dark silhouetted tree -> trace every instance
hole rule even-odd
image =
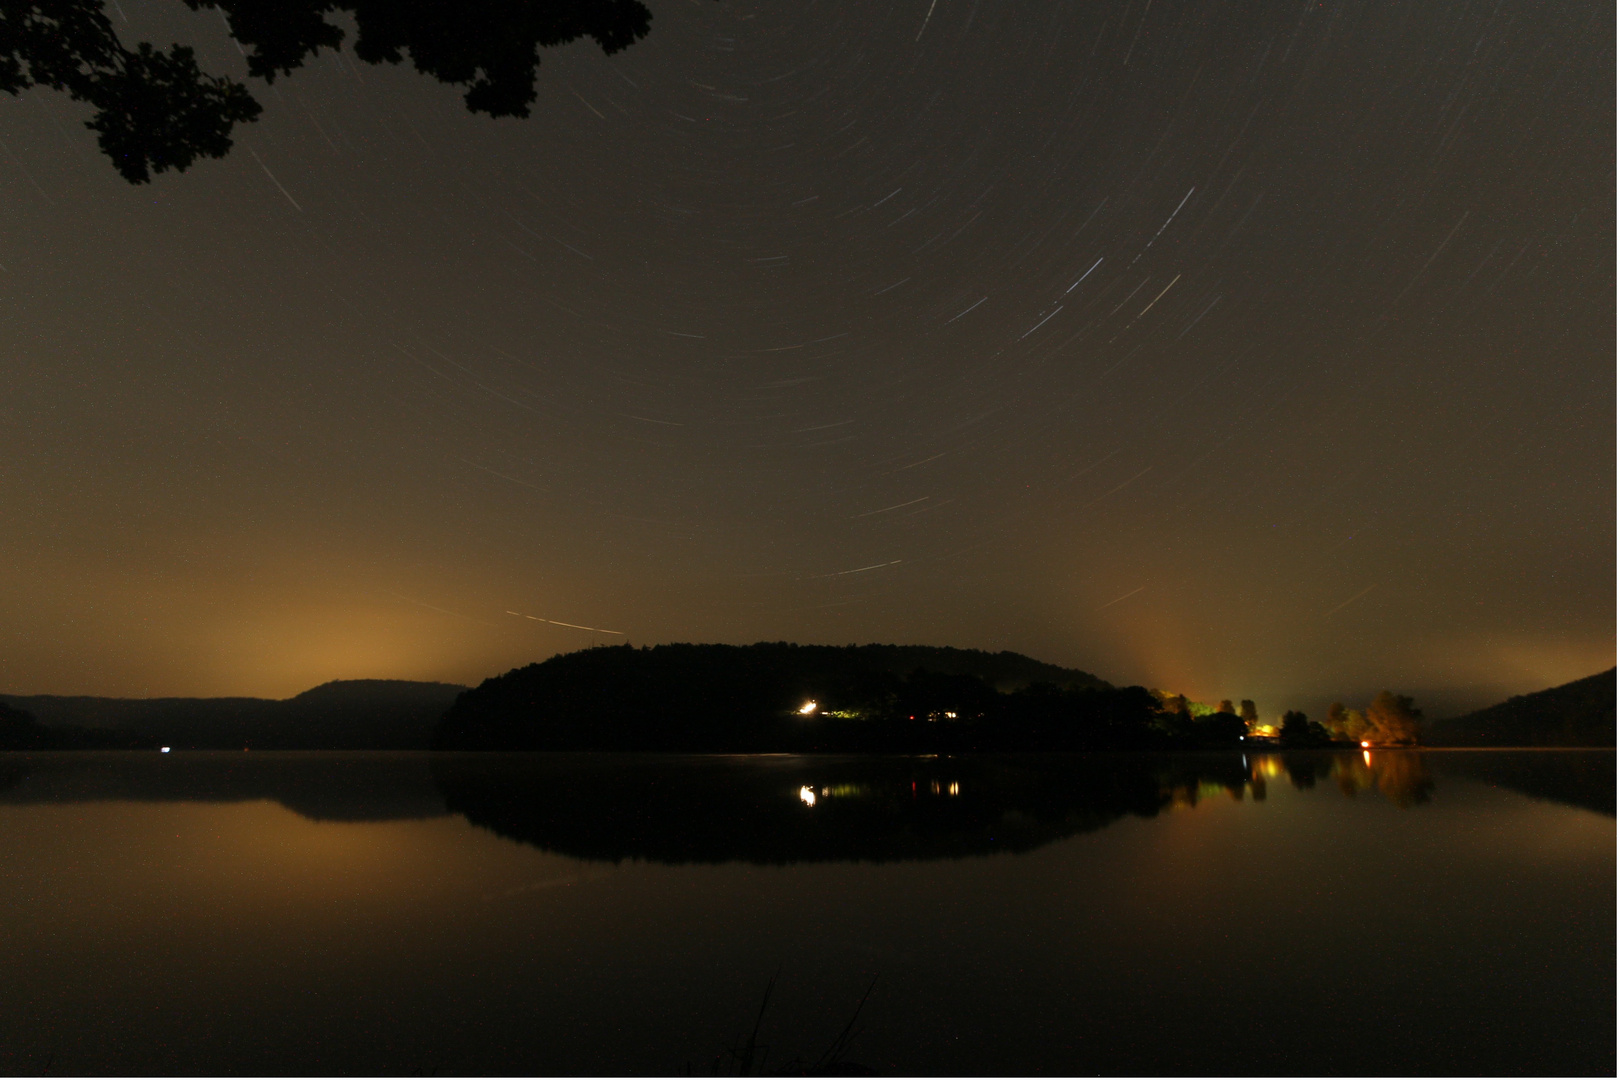
[[[344,11],[356,20],[355,57],[369,63],[401,63],[408,53],[417,71],[465,88],[467,109],[495,116],[527,117],[536,98],[537,50],[590,36],[610,55],[646,36],[652,15],[639,0],[439,0],[183,0],[190,8],[219,7],[232,36],[244,47],[250,75],[270,81],[297,68],[322,48],[339,49],[346,33],[326,16]],[[0,88],[14,95],[42,85],[91,104],[97,111],[87,123],[119,173],[131,183],[146,183],[154,172],[184,171],[199,157],[222,157],[231,149],[234,125],[256,120],[262,109],[243,83],[201,71],[191,48],[175,44],[165,51],[145,42],[128,49],[117,36],[100,0],[3,0],[0,4]]]
[[[1290,710],[1284,713],[1278,735],[1284,745],[1307,745],[1313,741],[1307,715],[1303,712]]]
[[[1235,714],[1236,711],[1231,700],[1227,699],[1222,699],[1217,707],[1216,712],[1220,714]]]
[[[153,172],[185,169],[199,156],[222,157],[233,144],[229,134],[236,123],[256,120],[261,108],[241,83],[201,72],[191,48],[175,45],[165,52],[142,42],[133,51],[120,43],[99,0],[8,0],[0,5],[0,88],[14,95],[35,85],[50,87],[94,106],[97,112],[86,125],[98,133],[98,144],[130,183],[145,183]]]
[[[1234,713],[1228,710],[1215,712],[1198,719],[1197,728],[1201,742],[1218,745],[1237,745],[1247,732],[1247,725]]]

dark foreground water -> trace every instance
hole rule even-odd
[[[1615,758],[1613,752],[1473,752],[918,759],[242,754],[0,755],[0,1067],[10,1073],[732,1073],[772,976],[777,981],[759,1032],[768,1071],[822,1058],[873,985],[843,1057],[884,1073],[1613,1074],[1616,1066]]]

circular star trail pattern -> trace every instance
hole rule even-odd
[[[587,42],[543,52],[533,119],[494,121],[465,112],[454,87],[331,52],[257,94],[266,110],[227,158],[132,189],[98,156],[79,107],[40,90],[0,104],[6,466],[0,682],[15,692],[288,693],[332,677],[478,678],[593,641],[899,641],[1018,650],[1118,681],[1306,709],[1391,685],[1442,711],[1586,675],[1614,661],[1614,30],[1612,9],[1560,1],[1209,3],[655,3],[650,36],[611,58]],[[192,42],[205,68],[242,77],[246,66],[214,14],[148,0],[114,20],[127,39]]]

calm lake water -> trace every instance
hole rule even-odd
[[[12,1073],[726,1073],[776,978],[759,1033],[768,1070],[821,1057],[873,986],[843,1057],[885,1073],[1612,1074],[1616,1066],[1616,838],[1614,752],[1468,752],[1034,758],[632,757],[600,755],[0,754],[0,1070]]]

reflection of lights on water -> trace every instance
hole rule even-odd
[[[797,710],[799,715],[806,716],[813,715],[819,707],[817,701],[809,700]]]
[[[883,791],[868,784],[847,782],[823,785],[803,785],[796,790],[799,800],[807,806],[817,806],[830,800],[849,799],[869,799],[882,796]],[[952,781],[933,780],[928,782],[928,789],[933,795],[945,797],[958,797],[962,794],[960,782]],[[918,781],[911,781],[911,792],[914,798],[918,790]]]
[[[1370,751],[1364,750],[1363,754],[1364,762],[1366,765],[1370,767],[1371,759]]]
[[[1261,779],[1281,779],[1285,774],[1285,767],[1281,756],[1268,754],[1256,758],[1251,771],[1253,777]]]
[[[960,793],[959,783],[953,781],[949,786],[948,792],[950,796],[958,796]]]

